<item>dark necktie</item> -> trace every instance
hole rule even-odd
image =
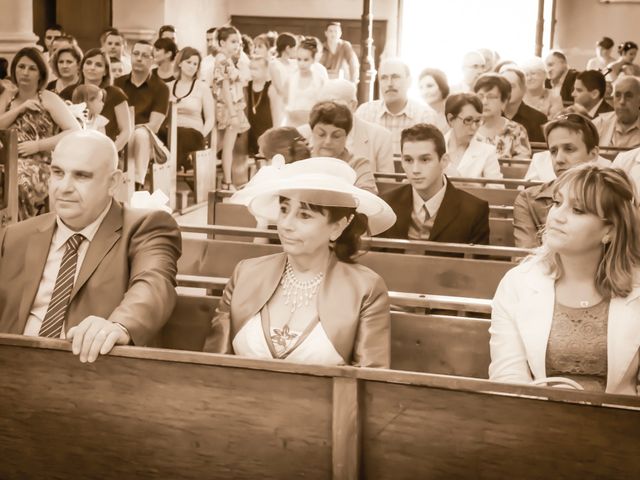
[[[53,292],[46,314],[39,331],[39,336],[46,337],[56,338],[60,336],[65,319],[72,289],[74,284],[78,258],[78,247],[86,237],[80,234],[75,234],[66,241],[66,249],[60,265]]]

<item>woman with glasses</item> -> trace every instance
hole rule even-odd
[[[506,274],[494,296],[490,336],[491,363],[489,369],[489,380],[512,383],[548,383],[550,377],[561,377],[576,388],[618,394],[638,395],[640,331],[640,220],[633,186],[624,172],[618,169],[586,165],[565,171],[559,178],[551,190],[551,205],[543,235],[542,247],[526,260]]]
[[[483,104],[482,114],[483,122],[476,134],[476,139],[495,146],[500,158],[518,158],[527,159],[531,158],[531,150],[526,129],[521,125],[503,116],[503,112],[511,94],[511,86],[508,81],[499,74],[489,73],[481,75],[474,85],[474,90]]]
[[[483,105],[478,96],[471,93],[460,93],[449,96],[445,103],[445,113],[450,130],[445,136],[445,141],[450,162],[446,172],[449,176],[480,178],[502,178],[497,152],[494,146],[477,140],[475,136],[482,122]]]

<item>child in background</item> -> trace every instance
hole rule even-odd
[[[85,128],[96,130],[105,134],[105,127],[110,120],[101,115],[102,110],[104,106],[105,92],[103,89],[91,84],[83,84],[75,87],[72,97],[72,103],[77,104],[83,103],[86,105],[84,122]]]
[[[250,64],[251,81],[248,86],[248,118],[250,125],[248,142],[249,154],[255,156],[258,152],[258,138],[267,130],[275,125],[280,125],[281,121],[281,110],[280,99],[275,90],[275,88],[268,79],[268,70],[269,64],[267,58],[262,56],[252,56]]]
[[[124,66],[121,60],[115,57],[110,57],[110,65],[112,76],[114,80],[124,75],[125,74],[124,67]]]
[[[251,127],[244,112],[245,102],[242,82],[239,71],[232,60],[241,50],[241,38],[239,32],[233,27],[221,27],[216,31],[219,45],[219,51],[215,59],[213,92],[216,100],[216,118],[219,134],[222,138],[222,163],[223,176],[222,189],[235,190],[232,179],[233,150],[238,134],[245,132]]]

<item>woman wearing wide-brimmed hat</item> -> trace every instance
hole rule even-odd
[[[235,201],[247,204],[251,212],[276,224],[284,253],[240,261],[236,268],[213,319],[204,351],[234,353],[238,355],[269,359],[275,358],[300,363],[331,365],[352,365],[389,368],[390,359],[390,317],[387,287],[381,277],[366,267],[356,264],[354,258],[359,250],[360,237],[366,232],[374,235],[388,229],[395,221],[395,214],[385,202],[371,193],[354,186],[356,174],[344,161],[332,158],[311,158],[286,165],[261,168],[261,176],[235,195]]]

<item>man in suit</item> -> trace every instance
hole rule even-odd
[[[52,157],[49,193],[52,212],[8,227],[0,235],[0,332],[33,336],[64,338],[72,341],[72,349],[82,362],[95,360],[99,354],[107,354],[115,344],[145,345],[150,342],[170,316],[175,303],[175,279],[181,248],[181,236],[175,220],[166,212],[134,210],[122,206],[112,197],[121,179],[121,172],[117,170],[118,156],[113,141],[94,130],[71,132],[59,142]]]
[[[370,163],[372,171],[392,173],[395,171],[394,167],[392,147],[392,134],[382,126],[362,119],[354,115],[352,129],[348,135],[346,147],[355,157],[366,158]],[[327,80],[318,96],[318,101],[333,101],[343,103],[354,113],[358,105],[355,84],[347,80],[341,79]],[[313,140],[310,126],[303,125],[297,129],[309,142],[312,147]]]
[[[596,70],[586,70],[577,75],[572,94],[575,103],[585,108],[592,119],[598,116],[602,113],[612,112],[614,107],[604,100],[606,88],[606,80],[604,75],[600,72]]]
[[[527,131],[529,141],[534,142],[544,142],[544,137],[542,129],[543,125],[547,122],[547,118],[545,114],[526,104],[523,100],[526,90],[526,81],[524,72],[516,68],[508,67],[500,73],[511,84],[511,94],[504,111],[506,117],[524,126]]]
[[[549,53],[545,60],[547,71],[547,79],[545,82],[545,87],[560,95],[563,101],[568,103],[573,101],[572,93],[577,74],[576,70],[568,68],[567,58],[564,53],[556,50]]]
[[[402,165],[409,182],[402,185],[381,195],[396,213],[397,219],[395,225],[380,235],[385,237],[457,243],[489,244],[489,208],[488,203],[454,187],[444,174],[448,161],[443,134],[432,124],[418,124],[401,132]]]

